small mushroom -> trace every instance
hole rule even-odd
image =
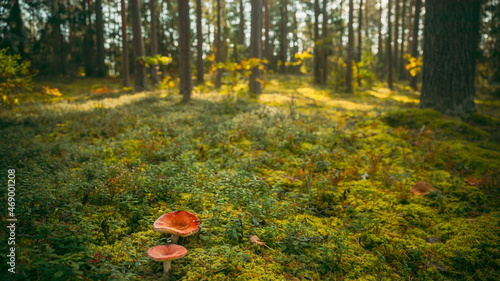
[[[159,245],[151,247],[147,252],[148,257],[155,261],[163,262],[163,271],[165,275],[171,268],[171,260],[181,258],[185,256],[188,252],[186,248],[182,246],[174,244],[167,245]]]
[[[155,231],[162,233],[168,233],[172,234],[171,238],[171,242],[175,244],[178,240],[179,236],[185,237],[193,234],[199,231],[200,227],[200,222],[196,215],[190,212],[186,211],[173,211],[165,214],[161,216],[155,221],[153,226]]]
[[[426,182],[417,182],[412,186],[410,190],[413,195],[426,195],[431,192],[435,190],[433,186],[430,184]]]

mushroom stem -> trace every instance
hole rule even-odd
[[[172,244],[176,244],[178,242],[179,236],[175,234],[172,234],[171,237],[171,242]]]
[[[163,272],[164,274],[168,273],[168,272],[171,268],[171,260],[167,260],[163,262]]]

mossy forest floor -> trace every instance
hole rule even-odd
[[[394,93],[382,87],[362,90],[353,95],[332,93],[328,90],[310,86],[310,76],[271,76],[263,94],[257,98],[239,97],[227,90],[225,95],[205,89],[195,93],[190,104],[181,105],[176,89],[142,92],[113,91],[113,81],[84,79],[69,83],[45,82],[61,91],[62,97],[28,99],[14,108],[2,108],[0,115],[0,165],[5,184],[7,169],[16,168],[16,274],[7,273],[6,255],[9,245],[1,243],[0,280],[371,280],[500,280],[499,202],[500,160],[499,103],[495,101],[478,100],[479,112],[466,120],[445,117],[435,111],[417,109],[418,95],[402,85]],[[190,251],[186,257],[173,261],[169,276],[161,276],[162,264],[148,259],[145,253],[150,246],[168,243],[168,238],[153,230],[152,223],[162,214],[177,210],[196,212],[203,224],[198,234],[179,240]],[[425,196],[413,196],[409,188],[419,180],[432,184],[437,190]],[[7,215],[6,188],[2,188],[1,206],[4,222]],[[248,240],[255,234],[267,245],[255,245]]]

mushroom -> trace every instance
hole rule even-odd
[[[417,182],[411,187],[410,191],[411,191],[413,195],[426,195],[432,191],[434,191],[435,190],[433,186],[430,184],[426,182]]]
[[[171,268],[171,260],[180,258],[186,255],[188,252],[186,248],[182,246],[174,244],[167,245],[159,245],[151,247],[147,252],[148,257],[155,261],[163,262],[163,271],[165,275]]]
[[[161,216],[155,221],[153,226],[155,231],[162,233],[168,233],[172,234],[171,238],[171,242],[175,244],[178,240],[179,236],[185,237],[193,234],[199,231],[200,227],[200,222],[196,215],[190,212],[186,211],[173,211],[165,214]]]

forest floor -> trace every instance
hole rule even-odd
[[[417,109],[419,94],[400,84],[395,92],[379,86],[352,94],[331,93],[329,89],[310,86],[310,77],[269,75],[264,94],[257,97],[237,97],[236,90],[227,89],[221,94],[208,87],[198,87],[191,103],[181,104],[176,88],[137,93],[121,89],[115,80],[79,79],[68,83],[45,80],[43,85],[55,95],[40,97],[23,96],[20,105],[0,111],[0,169],[16,169],[16,275],[7,272],[7,242],[1,245],[0,280],[446,280],[500,280],[500,192],[500,104],[496,101],[478,99],[479,112],[466,120],[446,117],[434,111]],[[146,254],[149,247],[168,243],[168,238],[153,230],[153,222],[165,212],[184,210],[197,214],[202,224],[201,232],[178,241],[190,251],[186,257],[172,261],[172,272],[161,278],[162,264],[149,259]],[[424,196],[413,195],[409,188],[421,181],[430,183],[436,190]],[[1,198],[2,214],[6,218],[7,195],[4,191]],[[250,243],[251,235],[256,235],[265,245]]]

